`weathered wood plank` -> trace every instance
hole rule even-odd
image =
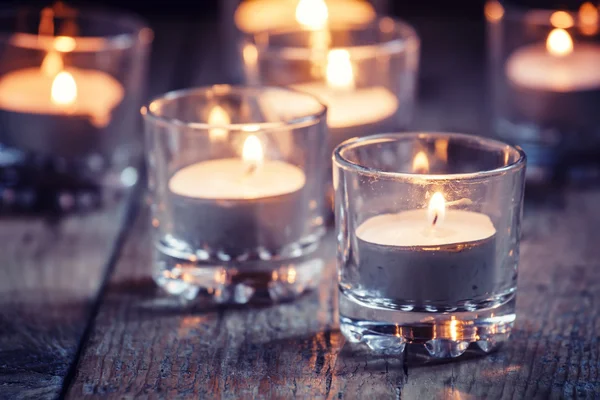
[[[511,344],[491,356],[467,359],[459,362],[425,366],[390,357],[377,357],[360,348],[348,346],[336,328],[335,282],[332,236],[324,253],[329,260],[327,273],[317,293],[310,294],[293,303],[264,308],[213,310],[202,311],[180,308],[174,300],[161,296],[150,280],[150,243],[147,234],[147,211],[141,214],[119,261],[70,392],[72,398],[90,395],[131,395],[153,393],[164,398],[188,395],[223,398],[338,398],[386,397],[421,398],[531,398],[591,396],[600,394],[597,330],[600,326],[600,270],[595,260],[600,256],[596,228],[600,222],[600,192],[579,193],[567,192],[560,208],[536,208],[527,214],[522,251],[518,300],[518,322]]]
[[[90,312],[104,278],[108,260],[116,244],[127,207],[127,200],[113,207],[83,216],[72,216],[52,222],[38,218],[27,220],[16,218],[0,218],[0,254],[2,254],[0,288],[0,398],[54,398],[60,393],[63,382],[76,355],[80,340],[90,318]]]

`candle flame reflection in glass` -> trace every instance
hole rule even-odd
[[[295,11],[295,17],[298,22],[305,27],[312,30],[316,30],[323,29],[328,20],[328,9],[324,0],[300,0]]]
[[[496,0],[492,0],[485,3],[484,12],[486,17],[488,21],[492,22],[496,22],[502,19],[504,15],[504,9],[500,3]]]
[[[343,49],[333,49],[328,52],[326,75],[327,83],[330,88],[336,89],[349,90],[354,88],[355,84],[352,64],[350,59],[350,55],[348,51]]]
[[[550,33],[547,39],[546,43],[546,47],[549,53],[555,56],[560,57],[565,56],[569,54],[573,51],[573,42],[570,35],[566,30],[559,28],[554,28]]]
[[[69,105],[73,104],[76,100],[77,96],[77,86],[75,81],[72,75],[69,72],[63,71],[56,75],[53,81],[51,89],[51,99],[54,104],[61,105]]]
[[[445,216],[446,202],[444,197],[441,192],[436,192],[431,198],[429,203],[428,210],[428,221],[431,227],[440,226],[443,222]]]
[[[428,159],[425,153],[421,151],[414,156],[412,167],[413,172],[425,174],[429,172],[429,164]]]
[[[67,36],[57,36],[54,41],[54,49],[61,52],[70,52],[74,50],[76,46],[76,42],[74,38]]]
[[[591,2],[586,2],[581,5],[578,14],[580,25],[580,31],[585,35],[595,35],[598,31],[598,23],[599,19],[598,10]]]
[[[564,29],[571,28],[574,24],[574,20],[570,14],[564,11],[557,11],[552,13],[550,17],[550,22],[554,27]]]
[[[41,69],[45,75],[49,77],[53,77],[57,75],[64,68],[64,64],[61,55],[56,52],[52,51],[47,53],[43,60],[41,65]]]
[[[226,110],[221,107],[217,105],[210,110],[208,117],[208,122],[210,125],[223,126],[230,124],[231,120]],[[225,140],[228,134],[228,130],[226,128],[216,127],[209,130],[209,137],[211,142]]]

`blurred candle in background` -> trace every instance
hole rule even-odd
[[[320,14],[324,8],[329,9],[329,22],[335,24],[362,24],[370,22],[375,19],[376,14],[372,5],[367,0],[246,0],[241,3],[235,13],[235,22],[237,27],[244,32],[255,32],[296,27],[300,24],[304,25],[311,22],[301,18],[308,16],[310,19],[310,14]]]

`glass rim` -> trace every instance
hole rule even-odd
[[[347,50],[350,55],[351,59],[370,58],[383,54],[400,54],[411,50],[407,44],[407,40],[412,40],[419,47],[420,43],[420,39],[414,27],[409,23],[402,19],[386,16],[378,16],[372,21],[362,24],[348,25],[341,23],[328,26],[327,31],[345,30],[348,31],[366,31],[374,28],[379,31],[381,30],[381,24],[389,23],[393,23],[394,29],[402,33],[391,39],[363,45],[337,46],[333,46],[328,50],[337,49],[342,49]],[[275,54],[284,59],[306,59],[311,57],[312,49],[306,46],[273,46],[269,44],[265,46],[260,45],[255,38],[302,33],[306,33],[315,32],[300,26],[295,26],[290,28],[278,28],[249,33],[245,34],[246,41],[255,46],[262,52],[266,54]]]
[[[80,17],[87,18],[101,22],[105,21],[128,28],[132,32],[95,36],[83,36],[41,35],[33,33],[19,32],[0,32],[0,39],[16,47],[47,51],[52,48],[56,38],[69,37],[75,39],[75,45],[67,51],[56,50],[65,53],[80,53],[127,49],[133,47],[136,43],[149,44],[153,41],[154,33],[143,18],[135,14],[121,11],[99,9],[90,7],[76,7],[75,12],[75,18]],[[11,9],[0,9],[0,19],[16,18],[26,14],[40,14],[44,7],[27,6]],[[64,16],[55,16],[54,20],[66,19]]]
[[[502,175],[507,172],[519,170],[525,167],[527,157],[522,148],[516,145],[511,145],[504,142],[489,138],[462,133],[434,131],[435,132],[406,132],[386,133],[352,138],[345,141],[340,144],[334,149],[332,157],[334,163],[339,167],[348,170],[375,177],[380,177],[400,179],[411,179],[438,181],[459,179],[472,180],[480,178],[487,178]],[[462,141],[475,141],[501,147],[506,147],[518,154],[517,160],[506,165],[497,168],[486,170],[466,173],[430,174],[426,174],[407,172],[390,172],[375,168],[366,167],[360,164],[351,161],[341,154],[345,149],[362,146],[376,142],[384,142],[397,141],[409,139],[416,139],[420,137],[440,138],[455,138]]]
[[[140,111],[143,117],[153,122],[176,128],[184,128],[202,131],[207,131],[213,129],[222,129],[230,131],[245,131],[249,132],[260,131],[265,132],[284,129],[295,129],[317,124],[320,121],[326,120],[327,111],[328,107],[320,101],[318,97],[305,92],[286,87],[271,86],[235,85],[222,84],[218,85],[204,86],[175,90],[159,95],[150,100],[147,104],[142,106]],[[285,92],[293,93],[312,99],[319,108],[317,112],[309,113],[303,116],[290,119],[286,119],[276,122],[251,122],[243,123],[211,124],[207,122],[187,122],[177,118],[166,117],[158,114],[152,110],[152,105],[158,102],[170,101],[199,94],[203,94],[211,90],[215,90],[222,91],[222,94],[235,93],[241,93],[250,91],[255,92],[264,92],[268,90],[275,90]],[[250,126],[254,128],[251,130],[243,129]]]

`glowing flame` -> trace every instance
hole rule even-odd
[[[491,0],[485,3],[484,12],[486,17],[488,21],[495,22],[501,20],[504,14],[504,9],[500,3],[496,0]]]
[[[74,38],[67,36],[57,36],[54,40],[54,49],[60,52],[70,52],[74,50],[76,46],[76,42]]]
[[[418,173],[424,173],[424,174],[429,172],[429,164],[428,159],[425,153],[421,151],[416,154],[416,155],[413,160],[412,168],[413,172]]]
[[[63,71],[56,75],[53,81],[51,89],[51,100],[54,104],[61,105],[71,105],[76,101],[77,97],[77,86],[75,81],[72,75],[69,72]]]
[[[328,86],[334,89],[353,89],[355,85],[352,65],[349,52],[343,49],[334,49],[329,51],[327,59],[326,78]]]
[[[550,21],[553,26],[557,28],[566,29],[571,27],[574,25],[574,21],[571,15],[564,11],[557,11],[552,13],[550,17]]]
[[[327,23],[328,19],[328,9],[324,0],[299,0],[295,13],[296,21],[306,28],[313,30],[323,29]]]
[[[249,135],[246,139],[243,146],[242,157],[243,161],[247,163],[251,168],[255,168],[261,164],[263,160],[263,152],[262,145],[258,137],[254,135]]]
[[[431,227],[435,227],[440,225],[443,221],[445,216],[446,202],[444,197],[442,193],[436,192],[431,198],[429,203],[428,210],[428,221]]]
[[[222,126],[209,129],[209,137],[211,141],[218,141],[226,139],[228,135],[228,129],[221,127],[230,124],[231,121],[229,116],[225,109],[217,105],[211,109],[211,110],[208,116],[208,124],[218,126]]]
[[[580,24],[580,29],[583,34],[588,35],[595,35],[598,31],[598,23],[599,17],[597,8],[593,4],[589,2],[584,2],[581,6],[578,13]]]
[[[549,53],[555,56],[565,56],[569,54],[573,51],[573,42],[570,35],[566,30],[558,28],[554,28],[550,33],[547,39],[546,43],[546,47]]]
[[[63,70],[64,66],[62,58],[60,54],[56,52],[49,52],[44,58],[41,65],[41,69],[44,74],[49,77],[53,77],[57,75],[61,71]]]
[[[448,148],[449,140],[447,139],[437,139],[434,144],[435,148],[435,154],[437,158],[445,162],[447,162],[448,158]]]

